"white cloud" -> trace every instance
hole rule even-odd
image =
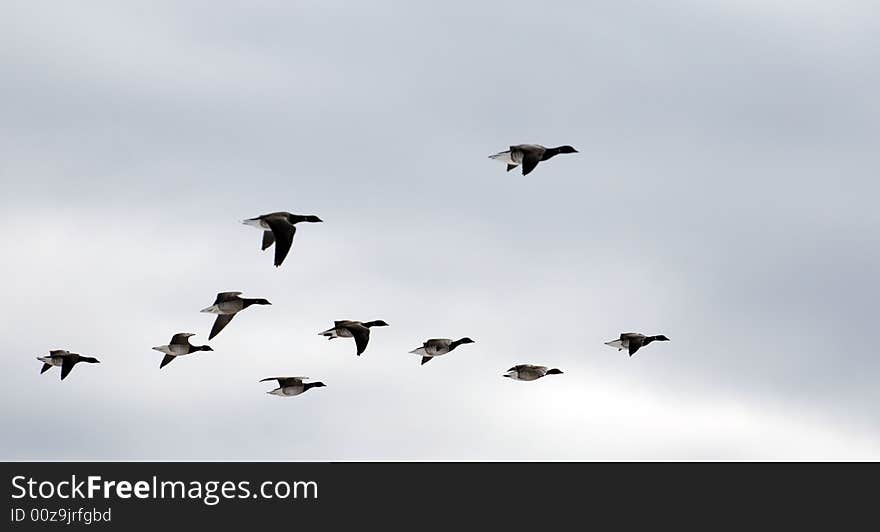
[[[876,39],[854,9],[831,15],[806,5],[685,4],[680,10],[620,5],[559,5],[567,15],[539,22],[508,7],[449,5],[439,14],[411,6],[365,13],[311,6],[185,8],[170,2],[144,13],[110,4],[98,8],[59,6],[47,16],[31,4],[2,7],[0,61],[10,83],[1,95],[1,276],[10,305],[0,310],[6,381],[0,420],[11,429],[0,450],[10,459],[45,457],[45,441],[64,435],[66,458],[343,459],[380,458],[497,459],[853,459],[878,457],[876,356],[850,344],[873,325],[878,269],[875,151],[877,77],[869,69]],[[185,329],[204,341],[213,318],[198,313],[220,290],[239,290],[274,303],[242,313],[212,344],[216,348],[158,370],[160,355],[149,349]],[[319,215],[327,222],[301,227],[289,260],[278,270],[259,248],[259,233],[237,221],[279,208]],[[512,142],[573,143],[582,153],[549,161],[525,179],[485,157]],[[384,319],[393,326],[376,331],[366,356],[355,357],[352,342],[325,340],[315,334],[339,318]],[[41,375],[34,356],[60,346],[99,356],[103,364],[79,368],[61,384],[56,373]],[[329,386],[287,401],[268,396],[260,377],[289,372],[323,379]],[[467,336],[478,342],[424,367],[408,351],[430,336]],[[673,339],[630,358],[601,344],[624,330],[665,333]],[[498,373],[520,361],[557,365],[567,374],[535,383],[507,382]]]

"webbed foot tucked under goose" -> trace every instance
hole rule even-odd
[[[322,381],[306,383],[302,382],[310,377],[299,376],[297,377],[268,377],[260,380],[260,382],[270,381],[274,380],[278,382],[279,387],[266,393],[281,396],[294,396],[299,395],[312,388],[326,386]]]
[[[421,365],[425,364],[435,357],[444,355],[450,352],[460,345],[472,343],[476,343],[472,339],[465,337],[458,340],[444,339],[430,339],[424,342],[422,346],[410,352],[412,354],[416,354],[422,356]]]
[[[533,381],[548,375],[556,375],[564,373],[560,370],[555,368],[549,369],[545,366],[541,366],[528,364],[521,364],[511,368],[504,374],[502,376],[516,380],[525,381]]]
[[[50,350],[48,356],[35,357],[43,363],[40,374],[44,373],[52,367],[57,366],[61,366],[61,380],[64,380],[76,364],[80,362],[93,363],[99,363],[100,361],[93,357],[84,356],[77,353],[72,353],[66,350]]]
[[[202,310],[199,312],[218,314],[208,338],[210,340],[222,331],[238,312],[254,304],[261,305],[272,305],[268,300],[260,298],[243,298],[239,297],[242,292],[224,292],[218,293],[213,305]]]
[[[196,333],[177,333],[172,338],[168,345],[153,347],[152,349],[166,354],[160,364],[160,369],[170,363],[178,356],[182,356],[200,351],[214,351],[211,347],[207,345],[195,346],[190,344],[189,337],[194,336]]]
[[[669,341],[669,338],[663,335],[647,336],[640,333],[622,333],[618,339],[604,343],[607,345],[619,349],[617,350],[627,349],[630,357],[634,354],[641,348],[655,341]]]
[[[357,355],[360,356],[365,350],[369,341],[371,327],[385,326],[389,326],[385,321],[381,320],[366,322],[347,320],[335,321],[333,327],[318,334],[327,337],[331,340],[340,337],[353,337],[356,343]]]
[[[242,223],[263,230],[262,251],[276,243],[274,264],[277,268],[282,264],[290,250],[296,231],[295,224],[302,222],[318,223],[323,221],[318,217],[313,215],[299,215],[281,211],[262,215],[254,218],[246,219]]]
[[[527,175],[536,167],[539,162],[547,160],[559,154],[578,153],[578,151],[571,146],[567,145],[549,148],[536,144],[523,144],[510,146],[509,150],[489,156],[489,158],[503,162],[507,164],[507,172],[522,164],[522,175]]]

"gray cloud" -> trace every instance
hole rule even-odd
[[[44,8],[33,3],[0,7],[0,63],[9,80],[0,96],[2,276],[11,305],[0,311],[6,377],[0,419],[9,430],[0,450],[7,459],[764,459],[876,459],[880,454],[875,377],[880,365],[869,340],[878,292],[877,140],[880,136],[876,26],[863,1],[837,6],[716,2],[657,7],[624,2],[527,4],[372,5],[263,3],[246,9],[229,5],[150,3],[149,10],[114,4]],[[234,289],[271,300],[274,306],[246,311],[211,343],[216,348],[158,371],[159,355],[149,349],[185,329],[205,341],[212,317],[197,313],[220,291]],[[259,247],[259,234],[237,220],[280,209],[319,214],[327,223],[302,227],[287,263],[276,271]],[[553,159],[525,178],[485,157],[518,141],[575,145],[582,153]],[[387,320],[362,358],[343,340],[328,342],[315,334],[339,318]],[[101,357],[101,366],[79,368],[62,384],[55,373],[40,376],[34,356],[60,346]],[[288,372],[320,378],[330,386],[287,401],[268,396],[260,377]],[[422,368],[408,351],[429,336],[467,336],[478,342]],[[631,359],[601,344],[625,330],[667,333],[673,342],[649,347]],[[535,383],[514,383],[499,373],[520,362],[551,363],[567,374]],[[61,452],[46,444],[61,437],[68,443]]]

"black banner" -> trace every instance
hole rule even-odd
[[[402,523],[415,527],[427,523],[467,524],[472,519],[485,519],[495,523],[525,523],[560,524],[570,519],[611,519],[622,525],[647,518],[661,521],[742,520],[772,515],[786,523],[806,518],[812,521],[840,505],[846,510],[832,520],[836,527],[864,512],[873,510],[878,464],[638,463],[91,463],[69,462],[43,463],[2,463],[7,505],[5,518],[11,530],[83,527],[134,529],[185,525],[230,527],[279,526],[284,523],[319,526]]]

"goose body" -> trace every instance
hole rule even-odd
[[[217,314],[215,321],[208,339],[212,339],[223,330],[238,312],[254,304],[261,305],[272,305],[268,300],[260,298],[240,298],[241,292],[223,292],[217,294],[214,304],[211,306],[201,310],[201,312]]]
[[[50,366],[61,366],[65,357],[71,353],[65,350],[51,350],[48,356],[35,357],[40,361],[44,362],[44,365]],[[44,367],[40,373],[44,372],[51,368],[47,367]]]
[[[64,380],[76,364],[81,362],[92,363],[99,363],[100,361],[93,357],[85,356],[76,353],[72,353],[66,350],[51,350],[47,356],[35,357],[44,364],[41,369],[41,374],[53,367],[61,367],[61,380]]]
[[[382,320],[376,320],[368,322],[364,322],[349,320],[335,321],[333,327],[318,334],[326,337],[330,340],[341,337],[353,337],[355,340],[358,357],[364,352],[368,344],[370,336],[370,328],[380,326],[388,326],[388,324]]]
[[[354,337],[350,329],[340,325],[325,331],[319,334],[327,337],[331,340],[337,338],[349,338]]]
[[[521,364],[511,368],[504,374],[502,376],[515,380],[526,381],[533,381],[541,378],[547,375],[555,375],[564,373],[560,370],[555,368],[549,369],[545,366],[541,366],[528,364]]]
[[[605,343],[606,345],[617,348],[619,351],[624,349],[628,350],[630,357],[634,354],[641,348],[655,341],[670,341],[667,337],[663,335],[647,336],[640,333],[622,333],[619,338]]]
[[[489,156],[489,158],[505,163],[508,171],[522,165],[522,175],[527,175],[536,167],[539,162],[547,160],[559,154],[572,153],[577,153],[577,150],[572,147],[567,145],[550,148],[537,144],[522,144],[510,146],[508,150]]]
[[[263,231],[262,251],[275,244],[274,266],[278,267],[282,264],[289,252],[296,232],[296,224],[302,222],[318,223],[323,221],[318,217],[313,215],[299,215],[282,211],[262,215],[241,221],[245,224],[252,226]]]
[[[195,346],[190,343],[189,338],[195,333],[176,333],[172,338],[169,344],[160,346],[153,347],[152,349],[164,353],[165,356],[159,365],[160,369],[171,362],[177,357],[200,351],[213,351],[212,347],[205,345],[199,346]]]
[[[475,343],[469,338],[466,337],[458,340],[445,339],[430,339],[424,342],[422,346],[409,352],[423,357],[421,363],[423,365],[435,357],[447,354],[462,344]]]
[[[310,378],[301,376],[299,377],[270,377],[262,379],[260,382],[270,381],[274,380],[278,382],[278,387],[266,393],[286,397],[299,395],[312,388],[326,386],[322,381],[307,383],[302,381]]]

